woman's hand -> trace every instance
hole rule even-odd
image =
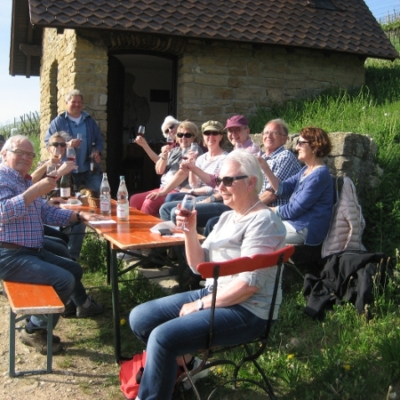
[[[159,198],[160,197],[166,196],[169,193],[165,193],[161,190],[157,192],[152,192],[147,195],[146,198],[147,199],[151,200],[155,200]]]
[[[66,161],[58,168],[57,173],[57,177],[59,178],[70,173],[72,171],[79,167],[73,162],[75,161]]]
[[[135,143],[142,147],[146,147],[146,145],[148,145],[147,141],[141,136],[139,134],[135,139]]]
[[[192,211],[190,215],[186,217],[181,215],[180,214],[181,204],[180,202],[177,206],[177,210],[175,212],[177,216],[176,217],[177,226],[180,227],[185,223],[185,228],[188,230],[183,230],[184,234],[189,234],[193,231],[197,236],[196,224],[197,226],[197,212],[196,210]]]
[[[186,315],[193,313],[198,311],[197,302],[195,301],[196,302],[187,303],[183,305],[180,311],[179,315],[180,317]]]

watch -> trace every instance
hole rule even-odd
[[[203,310],[204,306],[202,299],[198,299],[196,303],[198,311],[199,310]]]
[[[210,200],[210,202],[216,202],[216,199],[214,195],[210,195],[212,196],[209,196]]]
[[[193,195],[194,193],[194,189],[191,189],[189,192],[190,195]]]

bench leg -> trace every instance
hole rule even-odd
[[[10,312],[9,337],[9,375],[10,377],[14,377],[16,376],[15,371],[15,342],[16,320],[16,316],[12,311],[10,308]]]
[[[52,371],[52,351],[53,347],[52,343],[53,329],[53,314],[48,314],[47,317],[47,370],[46,368],[47,373],[51,373]]]

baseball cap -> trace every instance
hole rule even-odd
[[[249,125],[247,118],[241,115],[235,115],[227,120],[226,125],[224,129],[227,129],[231,127],[244,127]]]
[[[213,131],[221,131],[221,133],[224,129],[223,126],[220,122],[211,120],[202,124],[201,128],[202,132],[203,133],[210,130]]]

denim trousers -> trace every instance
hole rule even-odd
[[[136,307],[131,311],[129,319],[131,330],[141,341],[147,344],[146,366],[142,378],[138,398],[145,400],[163,400],[171,398],[173,392],[178,365],[176,361],[177,357],[207,348],[209,330],[210,308],[179,317],[179,313],[183,305],[197,300],[209,294],[209,290],[205,288],[199,290],[180,293],[144,303]],[[230,307],[216,308],[213,335],[213,346],[230,345],[238,344],[255,338],[261,335],[265,330],[267,321],[259,318],[239,305],[235,305]]]
[[[14,249],[10,249],[0,248],[0,279],[2,279],[16,282],[44,284],[51,285],[65,304],[71,298],[76,305],[81,305],[86,301],[87,297],[86,291],[81,282],[82,273],[83,273],[81,266],[77,263],[69,259],[57,256],[43,249],[37,253],[26,248]],[[46,321],[38,315],[31,317],[31,322],[38,327],[46,327]],[[53,321],[55,326],[60,315],[54,315]]]
[[[197,227],[205,227],[209,219],[216,216],[220,216],[223,212],[231,210],[231,208],[227,206],[222,202],[214,202],[210,203],[196,203],[195,208],[197,212]],[[175,212],[177,205],[181,202],[177,201],[172,202],[164,203],[159,210],[160,218],[166,221],[170,220],[176,224],[176,216]],[[207,198],[207,196],[198,196],[197,200],[200,201],[203,199]]]

